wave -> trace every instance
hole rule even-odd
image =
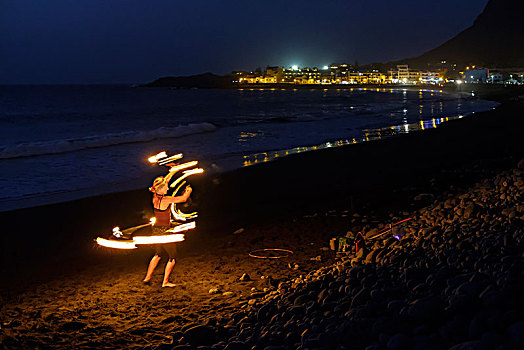
[[[175,138],[196,134],[215,131],[217,127],[210,123],[205,122],[203,123],[183,125],[176,127],[161,127],[153,130],[141,131],[129,131],[118,133],[113,133],[83,137],[30,143],[23,143],[11,146],[0,148],[0,159],[11,159],[15,158],[72,152],[87,149],[104,147],[123,144],[145,142],[151,141],[156,139]]]

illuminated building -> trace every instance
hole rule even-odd
[[[411,70],[408,65],[398,65],[397,70],[393,70],[389,71],[389,79],[391,83],[398,84],[437,84],[443,81],[442,73],[438,72],[428,71],[423,71]]]
[[[502,73],[492,73],[494,74],[490,74],[487,82],[489,83],[496,84],[502,83],[504,82],[504,78]]]
[[[463,81],[466,83],[486,83],[488,79],[488,69],[468,69],[463,72]]]
[[[296,66],[290,69],[283,70],[284,78],[283,82],[293,83],[298,84],[319,84],[321,81],[321,73],[316,67],[312,68],[300,68]]]

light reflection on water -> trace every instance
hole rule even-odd
[[[426,120],[422,120],[415,123],[406,123],[389,127],[373,129],[363,129],[361,138],[344,139],[327,142],[313,146],[303,146],[290,149],[264,152],[246,155],[244,157],[243,165],[244,167],[266,162],[272,161],[278,158],[284,157],[289,155],[329,148],[338,147],[369,141],[378,140],[396,135],[404,134],[429,129],[433,129],[448,121],[463,118],[461,114],[460,116],[437,118]]]

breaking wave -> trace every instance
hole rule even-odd
[[[118,133],[113,133],[83,137],[59,140],[46,141],[30,143],[23,143],[11,146],[0,148],[0,159],[8,159],[62,153],[73,152],[85,149],[105,147],[116,145],[151,141],[156,139],[171,138],[177,138],[195,134],[215,131],[217,127],[210,123],[205,122],[203,123],[183,125],[176,127],[161,127],[153,130],[141,131],[129,131]]]

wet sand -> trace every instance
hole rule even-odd
[[[117,252],[97,247],[93,241],[97,234],[118,225],[124,227],[142,222],[151,215],[149,194],[146,190],[101,196],[67,203],[2,213],[1,257],[0,342],[5,348],[115,348],[174,347],[187,330],[196,325],[208,325],[216,328],[222,342],[217,348],[223,348],[237,330],[232,327],[264,301],[282,283],[337,262],[337,254],[327,249],[330,237],[341,236],[350,230],[367,232],[396,220],[412,216],[415,211],[430,204],[445,193],[461,193],[477,182],[494,176],[504,170],[514,168],[524,156],[524,145],[522,136],[524,108],[522,103],[507,101],[496,110],[449,123],[437,129],[374,142],[292,156],[272,162],[200,179],[192,184],[195,190],[191,205],[198,208],[200,215],[197,229],[180,245],[178,262],[172,275],[177,287],[171,289],[161,288],[162,261],[150,285],[141,283],[151,251],[144,248],[130,252]],[[294,251],[293,255],[280,259],[257,259],[247,256],[250,251],[263,248],[282,248]],[[253,281],[238,281],[245,272]],[[218,294],[209,294],[210,289],[219,289]]]

